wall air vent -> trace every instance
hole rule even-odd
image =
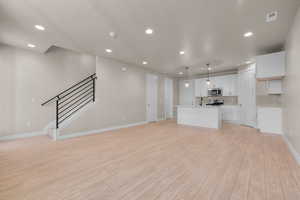
[[[273,11],[273,12],[268,13],[266,17],[266,22],[269,23],[277,20],[278,14],[278,12],[277,11]]]

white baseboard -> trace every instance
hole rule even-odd
[[[60,135],[56,138],[59,140],[69,139],[71,138],[83,136],[95,134],[101,133],[109,131],[116,130],[124,128],[128,128],[130,127],[142,125],[147,124],[146,120],[141,122],[139,122],[125,125],[117,126],[101,129],[96,130],[92,130],[80,132],[64,135]]]
[[[300,155],[296,150],[292,144],[293,143],[290,143],[289,139],[285,136],[283,136],[284,139],[288,146],[288,147],[294,158],[297,162],[300,166]]]
[[[239,125],[241,124],[240,121],[236,120],[223,120],[223,122],[228,123]]]
[[[38,132],[23,133],[11,135],[4,136],[0,137],[0,141],[5,141],[12,140],[21,139],[28,138],[36,136],[40,136],[47,135],[47,133],[43,131],[36,131]]]
[[[259,129],[257,129],[258,131],[264,134],[275,135],[283,135],[283,133],[274,133],[276,132],[270,133],[262,131]]]

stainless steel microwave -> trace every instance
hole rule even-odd
[[[220,88],[211,88],[213,89],[208,89],[208,96],[222,96],[222,89]]]

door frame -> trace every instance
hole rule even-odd
[[[256,91],[256,64],[251,64],[251,65],[239,70],[239,81],[238,80],[239,88],[239,96],[240,114],[240,124],[243,125],[255,128],[257,127],[257,116]],[[253,121],[242,121],[243,108],[241,107],[243,106],[241,100],[241,90],[240,81],[244,81],[246,80],[241,80],[241,76],[240,75],[242,73],[253,73],[254,76],[252,82],[253,80],[252,87],[253,87],[251,92],[252,92],[253,107],[249,109],[253,109]]]
[[[164,118],[167,119],[172,119],[174,116],[174,109],[173,111],[174,105],[174,93],[173,80],[169,78],[165,78],[164,81],[164,100]],[[168,110],[169,109],[171,110]]]
[[[146,74],[146,121],[149,122],[153,122],[158,121],[157,113],[158,109],[158,76],[153,74]]]

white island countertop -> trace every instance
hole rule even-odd
[[[212,128],[219,129],[222,127],[222,120],[220,108],[217,106],[202,106],[182,105],[178,105],[177,108],[177,124],[196,126],[208,128]]]

